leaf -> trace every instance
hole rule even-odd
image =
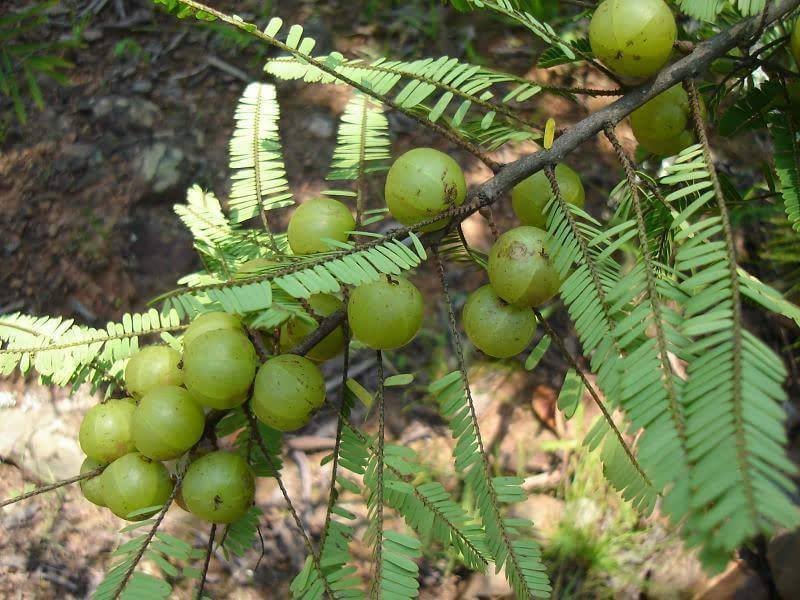
[[[580,403],[583,393],[583,385],[582,381],[576,372],[572,369],[567,371],[556,405],[563,412],[566,419],[571,419]]]
[[[346,381],[347,388],[370,410],[374,401],[374,397],[370,392],[354,379],[350,378]]]
[[[533,349],[527,358],[524,364],[524,368],[529,371],[534,369],[538,365],[542,358],[549,348],[552,339],[546,334],[542,338]]]
[[[388,377],[384,380],[384,387],[400,386],[404,386],[408,385],[414,381],[414,374],[408,373],[406,374],[399,374]]]

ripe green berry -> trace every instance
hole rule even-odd
[[[259,420],[268,425],[281,431],[292,431],[300,428],[309,421],[313,413],[321,407],[325,398],[325,383],[323,375],[317,366],[305,357],[289,354],[283,354],[267,360],[259,369],[255,382],[252,401],[253,410]]]
[[[118,517],[134,521],[142,520],[156,513],[158,508],[146,514],[129,517],[130,513],[146,508],[160,506],[169,498],[173,488],[173,482],[167,469],[162,463],[149,459],[135,451],[119,458],[106,467],[101,476],[102,481],[103,497],[109,509]]]
[[[677,29],[674,17],[668,6],[661,0],[606,0],[595,9],[588,33],[593,54],[611,70],[619,75],[634,78],[647,78],[659,71],[669,58],[677,35]]]
[[[191,392],[192,399],[202,406],[220,409],[234,408],[244,402],[255,374],[257,359],[255,350],[251,342],[243,333],[230,329],[216,329],[202,334],[192,341],[184,353],[184,376],[186,388]]]
[[[167,385],[181,385],[183,376],[179,366],[181,358],[180,353],[167,346],[149,346],[140,350],[129,359],[125,369],[125,381],[128,392],[137,399],[152,389]]]
[[[135,450],[131,433],[131,423],[135,405],[127,401],[121,400],[110,400],[104,403],[93,406],[86,413],[81,424],[79,432],[79,443],[84,453],[89,457],[104,464],[109,463],[122,456]]]
[[[424,310],[423,298],[418,289],[404,277],[386,276],[376,281],[363,284],[357,287],[352,292],[347,306],[348,322],[354,337],[371,348],[384,350],[398,348],[410,342],[421,328]]]
[[[522,226],[509,230],[500,236],[491,249],[488,262],[488,272],[491,285],[497,295],[505,301],[518,306],[527,307],[539,306],[549,300],[557,293],[560,286],[560,278],[545,250],[546,233],[540,229],[528,226]]]
[[[206,332],[219,329],[226,329],[243,332],[243,328],[240,318],[229,313],[218,311],[213,311],[198,315],[192,322],[185,331],[183,337],[183,346],[185,351],[195,339]]]
[[[329,251],[332,247],[321,238],[328,238],[342,242],[346,242],[349,236],[348,232],[355,229],[355,221],[349,208],[339,201],[329,198],[322,197],[306,201],[297,208],[290,219],[287,231],[289,245],[294,253],[301,255]]]
[[[545,207],[553,195],[549,181],[544,171],[539,171],[516,185],[512,190],[512,205],[515,213],[522,224],[544,229],[546,225]],[[579,175],[565,164],[558,164],[555,169],[555,173],[560,192],[565,201],[582,208],[585,200],[585,192]]]
[[[198,442],[204,430],[204,411],[193,399],[186,389],[174,386],[166,386],[152,390],[141,399],[133,414],[131,429],[133,440],[137,450],[145,456],[154,460],[167,460],[178,458]]]
[[[389,211],[396,220],[407,226],[429,219],[453,206],[460,206],[464,201],[466,193],[466,184],[462,170],[450,156],[432,148],[416,148],[405,153],[392,164],[387,176],[385,186],[385,197]],[[450,219],[441,219],[422,228],[423,231],[434,231],[446,226]]]
[[[233,278],[238,280],[258,276],[264,273],[264,271],[269,269],[278,265],[279,263],[270,259],[260,257],[249,260],[241,264],[237,270]]]
[[[498,358],[508,358],[522,352],[531,341],[536,330],[536,320],[532,310],[511,305],[498,297],[490,285],[486,285],[470,294],[463,308],[462,319],[467,336],[473,344],[487,355]]]
[[[203,520],[214,523],[232,523],[243,517],[254,501],[255,487],[255,478],[252,470],[243,457],[229,452],[217,451],[208,454],[192,462],[185,473],[180,491],[184,504],[189,511]]]
[[[688,95],[681,85],[676,85],[647,102],[631,114],[631,125],[634,135],[641,146],[650,153],[660,156],[672,156],[694,143],[695,139],[692,127],[691,110]],[[701,112],[705,113],[705,106],[701,103]]]
[[[295,317],[288,320],[282,325],[280,332],[280,345],[282,353],[288,351],[300,343],[319,326],[315,323],[311,323]],[[341,327],[337,327],[306,353],[306,357],[317,362],[323,362],[339,354],[345,346],[344,333]],[[343,307],[343,303],[335,296],[328,294],[315,294],[309,298],[308,303],[316,314],[322,317],[326,317]]]
[[[797,19],[794,24],[791,35],[790,46],[792,55],[796,63],[800,66],[800,19]]]
[[[103,490],[101,474],[90,478],[81,480],[79,483],[81,490],[85,498],[92,503],[98,506],[105,507],[106,505]],[[80,475],[92,471],[106,464],[87,457],[83,462],[80,468]]]

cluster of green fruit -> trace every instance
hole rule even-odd
[[[594,55],[616,74],[632,81],[638,81],[653,76],[663,67],[672,54],[677,35],[677,26],[671,10],[663,0],[604,0],[593,13],[589,31],[590,44]],[[648,152],[660,156],[671,156],[696,142],[692,127],[689,100],[686,93],[680,85],[676,85],[646,103],[631,114],[631,126],[634,134],[641,147]]]

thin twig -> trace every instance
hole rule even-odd
[[[42,486],[30,491],[4,501],[0,503],[0,508],[4,507],[29,498],[87,479],[94,477],[102,473],[106,466],[105,465],[76,476],[55,482]]]
[[[213,546],[217,525],[215,522],[211,527],[208,539],[208,542],[205,555],[204,565],[201,574],[200,582],[196,596],[196,600],[202,600],[204,590],[211,557],[213,553]]]
[[[377,349],[376,354],[378,386],[376,393],[376,399],[379,423],[376,457],[377,485],[376,516],[377,525],[375,551],[375,576],[373,580],[373,596],[380,599],[380,590],[382,575],[384,516],[384,475],[385,417],[384,384],[384,374],[382,352]]]

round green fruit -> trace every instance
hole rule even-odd
[[[125,400],[108,400],[107,402],[93,406],[86,413],[81,424],[79,432],[79,443],[84,453],[89,457],[101,463],[106,464],[126,454],[135,450],[131,433],[132,416],[135,410],[135,405]]]
[[[191,393],[192,399],[203,406],[219,409],[230,409],[244,402],[255,375],[257,360],[255,349],[249,339],[241,332],[229,329],[216,329],[202,334],[192,341],[184,353],[184,378],[186,387]]]
[[[634,135],[641,146],[649,152],[661,156],[670,156],[678,153],[685,148],[694,143],[694,135],[692,129],[691,110],[688,95],[681,85],[676,85],[647,102],[631,114],[631,125]]]
[[[399,348],[412,340],[421,327],[424,311],[423,298],[418,289],[404,277],[386,276],[376,281],[360,285],[352,291],[347,307],[348,321],[354,337],[371,348],[383,350]]]
[[[131,356],[126,366],[124,376],[127,389],[132,396],[137,399],[152,389],[167,385],[181,385],[183,377],[179,366],[181,359],[180,353],[167,346],[147,346]]]
[[[522,352],[530,343],[536,330],[536,320],[532,310],[511,305],[499,298],[490,285],[486,285],[470,294],[463,308],[462,320],[467,336],[474,345],[487,355],[498,358],[508,358]]]
[[[253,410],[259,420],[268,425],[281,431],[292,431],[300,428],[309,421],[313,413],[321,407],[325,398],[325,383],[323,375],[317,366],[307,358],[290,354],[283,354],[267,360],[260,368],[256,377],[252,401]]]
[[[288,320],[282,325],[280,332],[280,346],[282,352],[289,351],[300,343],[319,326],[315,323],[310,323],[296,317]],[[342,327],[337,327],[306,353],[306,357],[317,362],[323,362],[339,354],[344,347],[345,341]],[[328,294],[314,294],[308,300],[310,306],[316,314],[322,317],[326,317],[343,307],[343,303],[335,296]]]
[[[255,491],[255,479],[252,469],[240,455],[216,450],[194,461],[188,468],[183,479],[180,492],[186,508],[197,517],[212,523],[231,523],[243,517],[253,503]]]
[[[515,213],[522,224],[544,229],[546,225],[545,207],[553,195],[549,180],[543,171],[539,171],[516,185],[512,190],[512,205]],[[572,169],[564,164],[558,164],[555,169],[555,173],[560,192],[565,201],[582,208],[585,200],[585,191],[579,175]]]
[[[193,400],[189,392],[184,387],[166,386],[152,390],[142,398],[133,414],[131,429],[133,440],[137,450],[145,456],[154,460],[168,460],[180,457],[200,440],[204,430],[205,422],[203,409]]]
[[[322,197],[306,201],[297,208],[290,219],[287,231],[289,245],[295,254],[302,255],[329,251],[333,248],[321,238],[327,238],[342,242],[346,242],[349,236],[348,232],[355,229],[355,221],[349,208],[339,201],[329,198]]]
[[[395,219],[404,225],[409,226],[433,217],[449,208],[463,204],[466,193],[466,184],[462,170],[450,156],[432,148],[415,148],[401,155],[392,165],[387,176],[385,186],[385,197],[389,211]],[[433,231],[445,227],[450,219],[441,219],[422,228],[422,231]]]
[[[101,475],[103,494],[106,505],[115,515],[121,518],[135,521],[142,520],[156,513],[158,509],[153,510],[146,514],[129,517],[131,513],[146,508],[160,506],[169,498],[173,488],[173,482],[167,469],[162,463],[149,459],[137,452],[133,452],[121,457],[110,464]]]
[[[213,311],[198,315],[192,322],[185,331],[183,337],[183,346],[185,351],[197,337],[207,332],[220,329],[226,329],[241,332],[243,332],[243,328],[240,318],[229,313],[218,311]]]
[[[488,272],[491,285],[497,295],[508,303],[524,307],[538,306],[546,302],[556,294],[560,286],[560,279],[544,247],[546,233],[540,229],[528,226],[521,226],[508,231],[501,235],[492,247],[488,258]]]
[[[262,275],[267,270],[278,265],[279,263],[273,260],[261,257],[249,260],[241,264],[237,270],[233,278],[237,280],[241,279],[245,279]]]
[[[646,78],[656,74],[667,61],[672,51],[677,35],[676,23],[670,8],[661,0],[605,0],[595,10],[589,27],[589,37],[593,54],[612,71],[619,75],[634,78]]]
[[[84,496],[87,500],[96,505],[102,507],[106,506],[103,490],[101,474],[89,478],[80,480],[79,485]],[[87,457],[83,462],[80,468],[80,475],[96,469],[106,464]]]
[[[791,35],[790,44],[791,52],[794,59],[796,63],[800,66],[800,19],[797,19],[794,24]]]

